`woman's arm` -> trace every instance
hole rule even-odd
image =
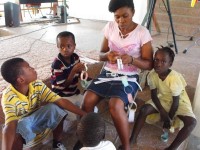
[[[146,70],[151,70],[153,67],[153,51],[152,47],[151,42],[148,42],[142,46],[141,49],[141,57],[139,58],[133,58],[132,63],[134,65],[141,69]]]
[[[100,55],[99,56],[101,61],[108,61],[107,52],[109,52],[108,41],[104,36],[104,38],[101,46]]]
[[[117,59],[117,55],[118,56],[120,55],[118,53],[114,51],[110,51],[109,47],[108,46],[108,40],[104,37],[101,47],[99,58],[100,58],[100,61],[109,61],[111,63],[116,63]]]
[[[151,70],[153,67],[153,51],[152,47],[151,42],[148,42],[142,46],[141,49],[141,57],[137,58],[135,58],[129,55],[125,54],[121,56],[123,64],[135,65],[136,66],[141,69],[146,70]]]

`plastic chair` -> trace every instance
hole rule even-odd
[[[42,16],[43,16],[42,12],[40,6],[41,8],[41,3],[34,3],[32,4],[26,4],[27,9],[28,7],[28,12],[31,18],[32,18],[31,14],[29,10],[31,9],[34,15],[35,15],[40,12]]]

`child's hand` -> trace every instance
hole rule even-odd
[[[165,121],[163,125],[163,128],[170,129],[171,125],[170,121]]]
[[[168,114],[165,110],[160,110],[160,116],[162,121],[166,122],[170,122],[170,118]]]
[[[79,73],[85,69],[85,67],[83,63],[80,62],[78,63],[73,67],[72,71],[75,73]]]
[[[108,51],[107,58],[108,56],[108,61],[113,64],[115,64],[117,61],[118,56],[119,58],[119,53],[114,51],[110,51],[109,53]]]

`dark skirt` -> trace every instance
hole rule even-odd
[[[98,75],[96,79],[95,78],[89,86],[88,86],[87,90],[91,91],[104,98],[110,98],[115,97],[120,98],[124,103],[126,107],[129,104],[128,97],[127,93],[131,92],[132,96],[134,97],[139,87],[138,86],[135,82],[132,82],[128,81],[129,86],[125,87],[124,86],[122,82],[123,81],[110,81],[97,84],[93,83],[100,80],[97,79],[100,78],[116,78],[110,74],[112,73],[110,72],[105,70],[101,70],[103,71]],[[138,82],[139,75],[130,75],[132,76],[128,76],[128,78],[136,78]],[[125,76],[120,74],[115,77]]]

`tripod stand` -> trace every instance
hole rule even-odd
[[[153,14],[156,2],[156,0],[149,0],[148,3],[148,10],[146,15],[142,23],[143,26],[146,22],[146,26],[149,31],[150,27],[151,21]],[[175,34],[174,30],[173,23],[171,15],[170,6],[169,0],[166,0],[166,5],[164,1],[165,0],[162,0],[163,3],[167,12],[169,19],[172,32],[173,40],[175,48],[175,52],[178,53],[178,51],[176,43]]]

